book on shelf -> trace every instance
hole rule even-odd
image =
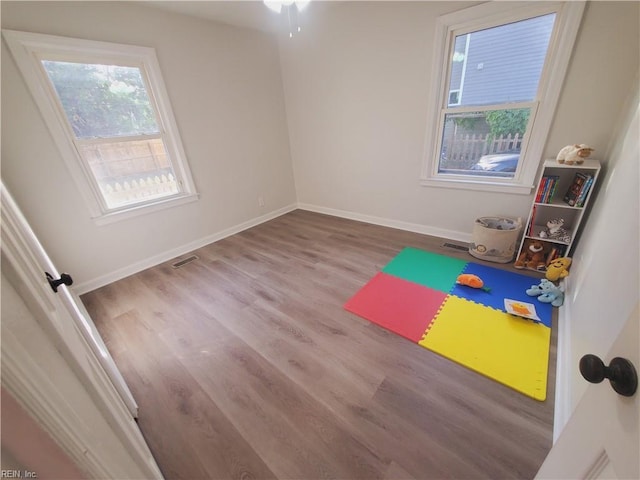
[[[545,199],[547,196],[548,195],[551,181],[550,177],[546,177],[545,179],[545,183],[541,198],[539,203],[545,203]]]
[[[556,188],[558,184],[560,176],[552,176],[552,185],[551,185],[549,193],[544,203],[551,203],[552,200],[555,194]]]
[[[564,196],[564,200],[567,204],[571,206],[575,206],[583,193],[585,194],[585,198],[588,192],[587,188],[589,188],[593,181],[593,177],[589,175],[585,174],[581,172],[576,172],[572,183]],[[588,180],[591,179],[591,182]]]
[[[552,261],[556,259],[564,256],[566,250],[566,246],[562,246],[556,245],[557,246],[552,246],[547,255],[545,259],[545,265],[548,266]]]
[[[592,186],[594,180],[594,176],[589,176],[589,177],[582,189],[579,197],[576,203],[576,207],[583,207],[586,199]]]
[[[537,206],[533,205],[532,210],[530,221],[528,227],[527,236],[532,236],[534,232],[535,219],[536,213],[536,207]]]
[[[538,189],[536,193],[535,203],[551,203],[559,178],[559,176],[553,175],[546,175],[540,178],[540,183]]]
[[[546,179],[545,175],[540,178],[540,182],[537,190],[535,199],[534,203],[540,203],[540,201],[542,197],[542,193],[543,193],[546,180]]]

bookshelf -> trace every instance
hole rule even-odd
[[[554,159],[544,161],[542,170],[527,222],[524,228],[524,232],[516,258],[516,263],[520,256],[527,240],[540,240],[544,246],[545,265],[548,265],[554,258],[570,256],[574,247],[577,233],[589,204],[600,172],[601,167],[598,160],[586,159],[582,165],[572,165],[560,164]],[[547,222],[559,218],[565,220],[562,226],[564,232],[551,233],[548,229]],[[545,271],[543,267],[536,271]]]

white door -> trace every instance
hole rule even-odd
[[[78,297],[63,284],[56,287],[59,305],[67,314],[83,337],[120,397],[133,417],[138,418],[138,406],[94,324]],[[3,238],[6,230],[7,235],[14,236],[20,245],[16,245],[23,251],[24,261],[29,263],[28,268],[32,271],[41,273],[43,281],[47,273],[54,279],[60,279],[61,276],[25,219],[7,189],[2,184],[1,192],[3,231]]]
[[[569,420],[535,478],[544,479],[640,479],[640,446],[639,442],[640,422],[640,392],[631,397],[617,395],[606,378],[602,383],[590,385]],[[627,358],[635,367],[637,372],[640,365],[639,342],[640,304],[638,304],[613,346],[607,357],[602,359],[607,366],[614,357]]]
[[[0,228],[2,236],[1,244],[2,338],[1,358],[2,364],[1,385],[61,448],[88,478],[138,478],[161,479],[162,475],[121,393],[115,385],[120,377],[109,377],[104,366],[111,366],[113,375],[117,371],[89,318],[84,317],[64,284],[54,293],[42,270],[47,269],[55,279],[59,274],[50,262],[6,190],[0,184],[2,204]],[[47,465],[29,443],[34,436],[24,431],[21,440],[12,446],[20,450],[25,462],[44,469],[43,476],[48,476]]]

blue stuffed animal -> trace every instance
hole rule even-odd
[[[540,280],[540,285],[533,285],[528,289],[526,290],[526,294],[530,296],[536,296],[541,303],[551,303],[553,306],[558,307],[562,305],[564,301],[564,294],[562,290],[552,282],[546,278]]]

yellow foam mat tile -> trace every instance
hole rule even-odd
[[[541,324],[536,323],[454,296],[448,296],[439,313],[429,327],[419,344],[424,347],[540,401],[546,400],[548,361],[551,329]]]

